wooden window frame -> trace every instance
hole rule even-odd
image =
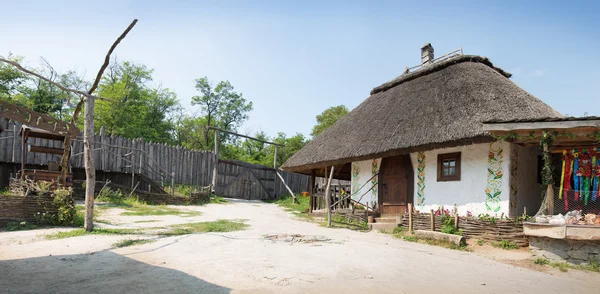
[[[455,152],[453,153],[438,154],[437,161],[437,182],[454,181],[460,181],[461,177],[461,152]],[[442,170],[443,166],[442,164],[443,160],[447,160],[448,159],[455,159],[455,175],[451,175],[445,176],[442,175]]]

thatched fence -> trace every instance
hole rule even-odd
[[[53,203],[53,198],[50,194],[37,196],[33,195],[28,196],[0,195],[0,227],[6,226],[10,222],[18,222],[25,221],[34,223],[36,220],[35,216],[38,212],[43,213],[57,214],[57,207]]]
[[[468,238],[479,239],[487,241],[499,241],[504,240],[511,241],[522,247],[528,246],[528,239],[523,233],[523,224],[514,220],[506,219],[497,219],[493,221],[478,219],[471,217],[459,217],[458,228],[463,230],[463,235]],[[431,214],[427,213],[420,213],[412,215],[413,230],[431,230]],[[441,231],[441,223],[440,216],[434,214],[434,223],[435,231]],[[405,214],[402,218],[401,226],[405,227],[409,227],[409,216]]]

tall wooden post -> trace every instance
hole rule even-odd
[[[314,190],[315,182],[316,172],[313,168],[311,171],[311,174],[309,180],[309,195],[310,199],[309,200],[309,212],[312,213],[314,205]]]
[[[94,149],[94,97],[88,94],[85,98],[84,136],[84,163],[86,174],[85,205],[86,206],[84,228],[87,231],[93,231],[93,211],[94,203],[95,181]]]
[[[435,215],[433,209],[431,209],[430,212],[430,217],[431,231],[435,231]]]
[[[278,146],[276,145],[274,145],[274,157],[273,162],[274,176],[273,189],[273,193],[272,198],[274,199],[276,198],[277,188],[276,190],[277,182],[277,176],[278,178],[277,171],[277,160]],[[291,195],[292,197],[295,195]],[[293,198],[294,200],[296,199],[294,198]]]
[[[328,227],[331,227],[332,220],[331,219],[331,214],[330,187],[332,178],[334,171],[334,166],[332,166],[331,169],[329,177],[327,183],[325,195],[325,200],[327,208]]]
[[[13,121],[13,133],[12,150],[12,162],[15,162],[16,158],[15,159],[16,143],[18,136],[16,129],[16,122]]]
[[[218,172],[218,161],[219,155],[218,157],[219,151],[219,131],[215,129],[215,135],[214,139],[215,143],[214,151],[215,159],[213,167],[212,189],[212,193],[216,193],[217,180]]]

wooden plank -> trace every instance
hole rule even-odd
[[[566,236],[566,226],[558,226],[539,224],[534,224],[528,223],[523,225],[523,233],[529,236],[546,237],[556,239],[564,239]]]
[[[566,239],[583,240],[600,240],[600,227],[596,226],[566,226]]]
[[[38,153],[42,153],[57,154],[62,155],[64,151],[64,149],[60,148],[45,147],[41,146],[29,145],[28,152]],[[47,163],[47,158],[46,161]]]
[[[510,123],[483,123],[483,131],[502,131],[525,130],[554,129],[567,129],[585,127],[589,127],[600,128],[600,120],[583,120],[579,121],[565,121],[543,122],[526,122],[518,123],[520,122]]]

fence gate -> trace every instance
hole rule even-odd
[[[276,175],[274,170],[263,166],[255,165],[243,162],[219,160],[217,184],[217,194],[226,197],[236,198],[250,200],[257,200],[274,199],[273,195],[276,187],[274,186],[279,186],[275,179]]]

